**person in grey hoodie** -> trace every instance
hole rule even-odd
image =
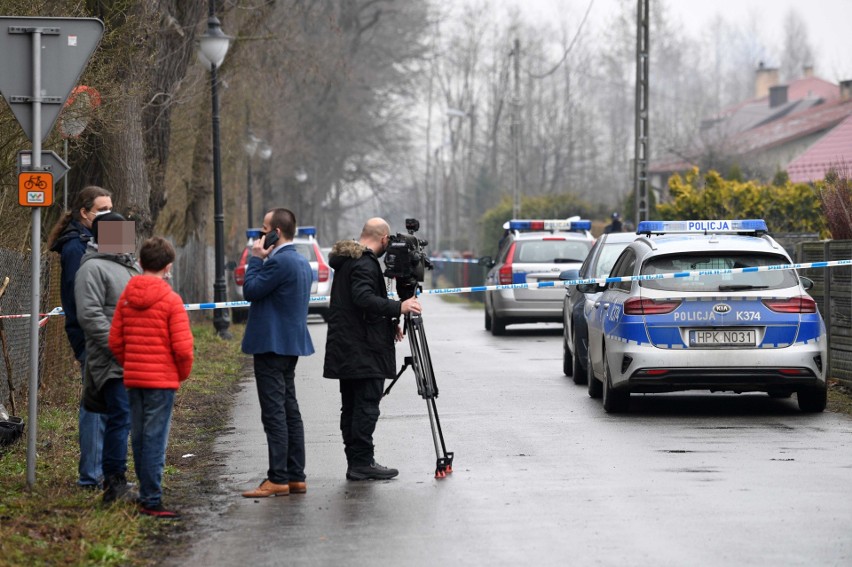
[[[84,386],[84,404],[88,410],[106,414],[107,418],[104,435],[102,461],[104,480],[103,502],[108,504],[119,498],[131,498],[131,487],[126,480],[128,439],[131,423],[128,396],[123,383],[123,370],[111,352],[108,342],[113,315],[120,296],[132,276],[141,273],[131,253],[120,254],[99,252],[98,245],[107,243],[98,234],[103,232],[103,223],[126,220],[119,213],[110,212],[96,217],[92,224],[93,239],[82,259],[75,280],[75,296],[78,320],[84,332],[86,341],[86,362]]]

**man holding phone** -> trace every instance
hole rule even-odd
[[[304,429],[295,390],[295,371],[298,357],[313,354],[314,350],[307,326],[308,307],[312,280],[312,271],[308,262],[292,244],[296,229],[296,216],[288,209],[278,208],[265,213],[262,230],[263,237],[254,241],[246,271],[243,289],[245,299],[251,303],[242,348],[244,353],[253,355],[255,375],[263,425],[267,438],[269,465],[266,477],[258,488],[242,493],[248,499],[306,492]]]

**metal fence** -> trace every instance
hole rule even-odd
[[[19,416],[26,412],[26,398],[30,372],[30,317],[22,318],[0,318],[0,403],[4,404],[9,412]],[[31,313],[31,259],[29,254],[7,249],[0,248],[0,287],[7,276],[10,281],[0,301],[0,315],[18,315]],[[48,377],[58,372],[66,373],[73,362],[73,354],[64,333],[64,317],[50,317],[39,333],[39,383],[44,384]],[[41,267],[41,299],[40,313],[44,313],[60,305],[59,292],[59,263],[57,255],[49,253],[42,256]]]
[[[451,254],[445,253],[433,258],[434,269],[426,274],[424,288],[434,289],[444,287],[467,287],[484,285],[488,268],[475,262],[476,258],[469,252]],[[484,302],[484,292],[459,294],[467,299],[478,302]]]
[[[852,386],[852,267],[842,266],[825,269],[804,269],[799,272],[814,281],[814,286],[810,291],[811,296],[817,301],[821,313],[825,319],[828,336],[829,354],[828,375],[840,381],[848,386]],[[797,247],[797,261],[801,263],[812,262],[842,260],[852,258],[852,241],[842,240],[828,240],[800,243]]]

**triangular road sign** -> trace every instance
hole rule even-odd
[[[33,30],[41,31],[41,138],[47,138],[65,102],[78,80],[101,38],[104,27],[100,20],[93,18],[44,18],[0,17],[0,86],[0,92],[7,103],[29,139],[33,140],[33,78],[34,74],[33,47]]]

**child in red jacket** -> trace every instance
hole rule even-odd
[[[127,389],[131,415],[131,437],[136,474],[139,481],[140,513],[156,517],[172,519],[179,518],[178,513],[163,508],[161,484],[175,393],[181,382],[189,376],[193,362],[193,338],[187,313],[180,297],[166,281],[170,276],[175,253],[171,244],[163,238],[154,237],[144,241],[138,257],[144,273],[130,279],[120,298],[113,318],[109,339],[109,347],[124,370],[124,384]]]

